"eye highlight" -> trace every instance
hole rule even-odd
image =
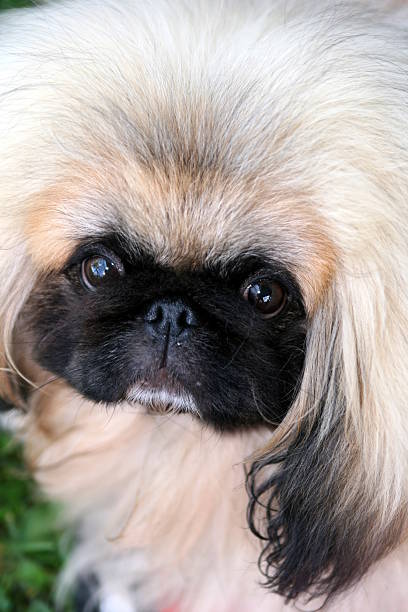
[[[121,277],[124,275],[124,269],[122,264],[119,259],[116,261],[104,255],[94,255],[83,260],[81,264],[81,280],[86,289],[93,291],[108,284],[112,281]]]
[[[281,284],[276,281],[261,279],[253,282],[247,286],[243,293],[243,296],[263,318],[271,318],[278,315],[283,309],[287,301],[287,292]]]

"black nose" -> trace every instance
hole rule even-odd
[[[172,300],[168,299],[163,299],[153,303],[144,317],[149,331],[153,336],[158,337],[168,336],[174,338],[179,336],[184,332],[189,331],[190,329],[199,325],[198,317],[192,308],[179,299]]]

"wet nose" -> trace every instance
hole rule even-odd
[[[154,337],[162,337],[168,335],[174,338],[178,337],[184,332],[188,332],[193,328],[199,325],[198,317],[193,308],[180,299],[172,300],[162,299],[154,302],[149,308],[144,318],[149,332]]]

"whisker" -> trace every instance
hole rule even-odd
[[[272,420],[263,413],[260,406],[260,400],[261,399],[257,398],[255,390],[254,385],[249,379],[248,381],[252,395],[255,406],[258,412],[262,418],[263,419],[268,423],[276,427],[279,423],[279,420]],[[270,412],[270,408],[265,406],[267,408],[268,412]]]
[[[42,384],[38,386],[36,386],[32,393],[33,394],[37,392],[43,391],[47,386],[57,381],[58,380],[62,379],[62,376],[56,376],[48,380]]]
[[[249,335],[243,339],[243,340],[233,354],[230,360],[226,365],[221,368],[223,370],[229,367],[233,362],[241,350],[248,340],[249,339]]]

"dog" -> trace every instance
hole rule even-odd
[[[246,0],[70,0],[3,14],[0,44],[0,281],[0,385],[2,398],[24,415],[18,434],[24,441],[27,462],[47,495],[63,504],[65,521],[77,529],[77,545],[62,575],[59,598],[74,582],[81,583],[78,609],[107,611],[274,612],[293,608],[393,612],[408,610],[406,534],[408,491],[408,9],[401,3]]]

